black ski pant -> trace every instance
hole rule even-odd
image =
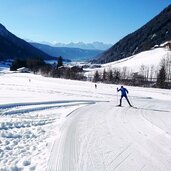
[[[122,104],[122,98],[125,97],[129,105],[132,106],[127,96],[128,95],[121,95],[120,101],[120,105],[119,106],[123,105]]]

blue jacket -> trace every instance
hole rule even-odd
[[[117,91],[121,91],[121,96],[126,96],[128,92],[128,90],[126,88],[122,87],[119,89],[117,87]]]

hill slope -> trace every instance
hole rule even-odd
[[[136,31],[128,35],[122,39],[114,45],[108,50],[103,53],[95,60],[92,62],[99,63],[106,63],[114,61],[125,58],[132,55],[139,53],[143,51],[148,50],[155,46],[156,44],[159,45],[164,42],[171,40],[171,5],[168,6],[168,7],[163,10],[160,14],[155,17],[150,21],[146,24]]]
[[[18,58],[34,58],[36,57],[46,59],[52,58],[47,54],[34,47],[25,41],[19,38],[10,32],[1,24],[0,25],[0,59],[4,59],[11,58],[11,59]]]
[[[164,48],[156,48],[156,49],[145,51],[142,52],[132,56],[116,61],[104,64],[102,66],[101,70],[105,68],[106,69],[116,68],[120,68],[123,69],[125,67],[129,70],[133,72],[139,72],[142,65],[149,68],[154,67],[157,71],[157,68],[159,68],[161,61],[163,58],[171,56],[171,51],[168,50]]]

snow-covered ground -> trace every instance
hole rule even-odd
[[[171,51],[165,48],[157,48],[155,49],[154,49],[142,52],[127,58],[113,62],[102,65],[105,68],[121,68],[126,67],[134,72],[138,72],[140,69],[142,65],[143,65],[150,68],[152,66],[154,66],[156,68],[159,66],[162,59],[167,57],[170,56],[171,56]]]
[[[166,59],[167,57],[171,57],[171,51],[166,48],[157,48],[146,51],[144,51],[135,55],[122,59],[117,61],[104,64],[101,65],[101,68],[85,69],[89,72],[86,73],[87,76],[92,77],[92,76],[96,70],[103,72],[104,68],[107,72],[109,70],[120,69],[121,71],[125,68],[126,68],[126,72],[128,72],[127,75],[129,73],[140,72],[141,67],[143,66],[147,68],[149,68],[150,71],[152,67],[154,71],[154,72],[159,70],[158,69],[160,68],[161,62],[162,59]]]
[[[103,84],[97,84],[96,90],[93,83],[43,77],[39,75],[16,73],[7,73],[0,76],[0,171],[46,171],[98,171],[121,170],[131,171],[134,170],[148,170],[152,171],[160,170],[171,171],[171,165],[171,94],[170,90],[165,90],[148,88],[128,87],[130,100],[136,108],[130,108],[127,103],[123,100],[123,107],[115,107],[119,102],[119,95],[116,91],[117,85]]]

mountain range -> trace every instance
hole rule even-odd
[[[159,14],[143,26],[137,30],[124,37],[111,47],[110,43],[108,45],[101,42],[85,43],[81,42],[77,43],[61,44],[56,44],[57,47],[42,44],[38,43],[32,43],[34,42],[29,43],[18,37],[13,34],[9,31],[0,23],[0,60],[11,58],[11,59],[18,58],[35,58],[50,59],[54,59],[53,57],[63,56],[65,59],[74,60],[91,60],[95,63],[106,63],[116,61],[139,53],[143,51],[149,50],[155,46],[155,45],[159,45],[167,41],[171,40],[171,5],[166,8]],[[101,50],[108,49],[105,51]]]
[[[60,56],[61,56],[66,60],[70,61],[71,60],[79,60],[83,61],[85,60],[89,60],[103,52],[102,50],[92,49],[83,49],[77,48],[67,47],[55,47],[43,44],[30,42],[30,43],[16,36],[9,31],[1,24],[0,25],[0,60],[9,59],[13,59],[18,58],[23,59],[30,58],[34,58],[51,59],[55,59]],[[97,46],[98,45],[104,48],[105,44],[98,42],[97,42],[93,44]],[[79,45],[84,45],[84,43],[79,43]],[[74,42],[73,44],[71,43],[74,47]]]
[[[8,59],[21,58],[21,59],[28,58],[38,58],[47,59],[51,59],[53,58],[49,55],[45,53],[34,47],[22,39],[19,38],[10,32],[1,24],[0,25],[0,60]]]
[[[75,43],[71,42],[67,44],[61,43],[57,43],[53,46],[60,47],[64,47],[77,48],[91,50],[103,50],[103,51],[108,49],[113,45],[111,44],[104,44],[106,43],[96,41],[96,42],[91,43],[87,43],[81,42]]]
[[[143,51],[149,50],[155,46],[155,45],[159,45],[167,41],[171,40],[171,5],[170,5],[166,8],[159,14],[143,26],[134,32],[126,36],[119,41],[106,51],[105,51],[101,54],[94,60],[91,62],[98,63],[106,63],[119,60],[139,53]]]
[[[35,42],[37,43],[45,45],[48,45],[52,47],[60,47],[75,48],[90,50],[101,50],[103,51],[109,49],[112,45],[113,44],[108,44],[101,42],[96,41],[91,43],[87,43],[81,42],[76,43],[72,42],[68,43],[52,43],[45,41],[41,42]],[[27,41],[29,43],[35,43],[34,41],[29,39],[25,39],[25,41]]]
[[[59,57],[60,56],[65,57],[63,58],[68,59],[74,61],[84,61],[93,59],[95,57],[103,52],[102,50],[98,50],[84,49],[77,48],[65,47],[56,47],[44,44],[37,43],[31,42],[30,43],[31,45],[44,52],[50,55],[51,56]]]

